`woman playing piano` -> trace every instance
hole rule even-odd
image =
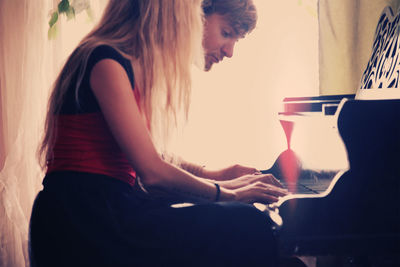
[[[55,83],[50,101],[46,124],[46,132],[42,147],[47,172],[43,182],[44,187],[35,200],[31,218],[30,240],[32,265],[47,266],[162,266],[266,265],[275,263],[276,249],[268,217],[250,204],[254,202],[270,203],[286,193],[271,175],[253,174],[256,169],[236,166],[215,172],[208,171],[183,161],[175,165],[164,159],[157,149],[154,141],[174,122],[177,109],[182,106],[187,113],[191,81],[190,70],[192,62],[204,62],[206,70],[225,57],[232,56],[234,43],[255,27],[256,12],[251,0],[190,1],[182,0],[110,0],[101,21],[80,43],[68,59]],[[189,202],[195,204],[178,207],[172,206],[173,202]]]

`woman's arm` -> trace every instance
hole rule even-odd
[[[234,179],[245,175],[256,174],[260,174],[260,172],[255,168],[243,166],[239,164],[232,165],[221,169],[212,170],[208,169],[203,166],[195,164],[183,160],[180,164],[181,167],[197,176],[205,178],[212,179],[218,181],[225,181]]]
[[[171,153],[164,152],[161,157],[168,162],[173,164],[191,173],[196,176],[204,178],[211,179],[217,181],[224,181],[234,179],[245,175],[254,174],[262,174],[255,168],[243,166],[239,164],[232,165],[225,168],[213,170],[207,169],[205,166],[189,162],[181,158],[170,154]]]
[[[212,182],[199,178],[164,161],[157,152],[152,141],[135,100],[133,92],[127,74],[121,65],[115,61],[110,59],[105,59],[98,62],[93,68],[90,78],[90,84],[106,120],[116,140],[141,178],[141,181],[149,192],[162,192],[167,195],[178,196],[183,200],[188,201],[214,201],[217,193],[217,188]],[[240,201],[256,198],[252,196],[257,192],[257,196],[255,201],[264,202],[270,202],[282,193],[269,190],[262,193],[264,184],[258,183],[258,186],[254,186],[248,189],[238,190],[232,190],[221,187],[220,200],[236,200]]]

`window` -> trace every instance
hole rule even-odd
[[[235,163],[247,164],[259,168],[266,168],[268,164],[272,164],[280,152],[286,148],[286,141],[277,116],[283,97],[292,96],[318,95],[318,31],[317,0],[286,0],[282,1],[268,0],[255,0],[259,17],[256,29],[248,36],[236,44],[233,57],[214,66],[210,72],[206,73],[200,71],[196,74],[189,122],[183,135],[179,137],[175,147],[185,159],[195,162],[203,163],[211,167],[223,166]]]

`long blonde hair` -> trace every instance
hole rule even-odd
[[[78,92],[90,54],[98,46],[104,44],[110,45],[128,59],[138,61],[142,68],[142,77],[143,85],[138,89],[141,96],[140,107],[151,126],[153,138],[159,140],[164,137],[168,136],[170,126],[177,123],[177,111],[182,110],[187,118],[191,88],[191,71],[192,63],[196,62],[202,66],[204,61],[202,46],[203,24],[203,15],[200,0],[110,0],[99,23],[80,43],[75,51],[68,59],[56,81],[50,98],[45,127],[45,135],[39,151],[43,167],[53,156],[52,151],[57,133],[56,121],[67,90],[71,85],[74,75],[78,74],[75,92],[76,101],[79,105]]]

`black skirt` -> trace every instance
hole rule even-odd
[[[30,253],[32,266],[275,266],[277,257],[275,240],[271,228],[271,222],[268,216],[250,205],[234,202],[208,203],[176,208],[162,202],[143,198],[128,184],[108,176],[78,172],[64,171],[48,174],[43,181],[44,189],[37,195],[32,212],[30,226]]]

